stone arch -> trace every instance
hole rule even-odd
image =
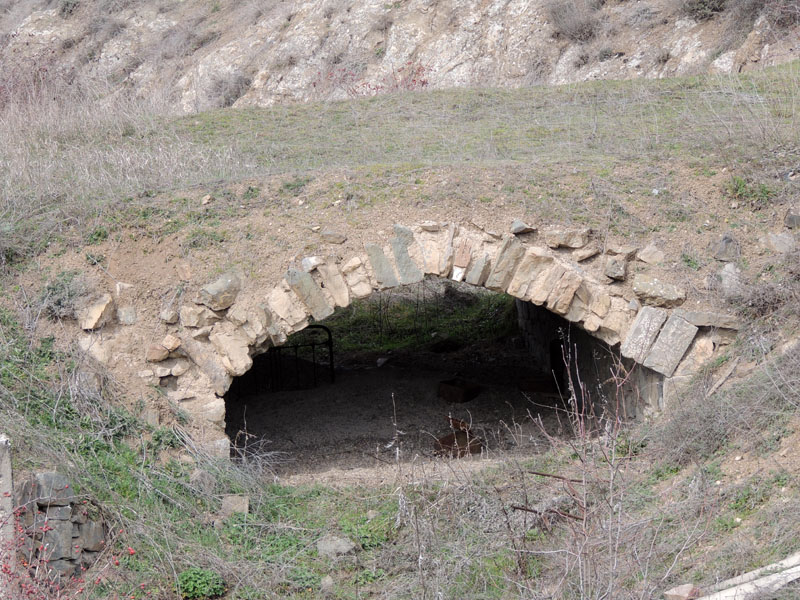
[[[282,280],[271,289],[242,291],[239,277],[228,273],[203,288],[194,303],[181,306],[179,320],[160,345],[170,353],[188,357],[194,367],[177,375],[176,389],[169,393],[193,418],[206,449],[216,455],[227,455],[229,442],[224,433],[225,405],[223,397],[235,376],[243,375],[253,365],[253,356],[285,343],[289,336],[305,328],[312,319],[320,322],[339,308],[375,292],[421,281],[429,274],[508,294],[522,301],[543,307],[612,347],[618,345],[621,356],[647,368],[654,376],[641,379],[645,402],[654,410],[714,352],[703,330],[712,327],[735,327],[730,318],[714,313],[674,309],[686,299],[683,291],[652,276],[634,279],[632,288],[621,284],[636,248],[605,248],[606,260],[590,267],[583,262],[601,253],[587,228],[540,231],[516,223],[512,233],[499,234],[472,224],[427,222],[411,227],[394,225],[394,234],[384,245],[366,244],[362,253],[341,261],[331,257],[309,256],[289,266]]]

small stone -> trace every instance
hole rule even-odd
[[[601,252],[598,247],[594,245],[591,245],[575,250],[572,254],[573,259],[577,262],[582,262],[597,255]]]
[[[160,313],[159,317],[162,322],[168,324],[173,324],[177,323],[179,316],[177,311],[173,308],[164,308]]]
[[[787,213],[785,217],[784,222],[785,226],[791,229],[800,228],[800,208],[791,208]]]
[[[537,230],[535,228],[528,225],[524,222],[519,219],[515,219],[511,225],[510,232],[515,235],[517,235],[534,232]]]
[[[431,232],[436,232],[440,231],[441,227],[440,223],[432,221],[426,221],[420,224],[420,228],[424,231]]]
[[[691,584],[683,584],[664,592],[664,600],[695,600],[702,595],[702,590]]]
[[[79,311],[78,316],[82,330],[95,330],[100,328],[111,320],[114,314],[114,304],[112,296],[106,292],[100,296]]]
[[[176,265],[176,269],[179,279],[182,281],[187,281],[191,280],[192,276],[192,271],[190,265],[186,262],[180,262]]]
[[[154,371],[149,369],[145,369],[138,372],[137,374],[140,378],[145,379],[150,379],[150,378],[154,377]]]
[[[210,194],[204,195],[201,200],[201,205],[206,205],[213,201],[213,197]]]
[[[726,262],[736,261],[740,255],[740,245],[733,236],[732,233],[729,232],[724,234],[716,244],[712,247],[712,254],[715,259]]]
[[[196,303],[205,305],[210,309],[214,311],[220,311],[229,308],[234,302],[241,288],[241,282],[239,278],[236,274],[230,272],[222,275],[214,282],[204,286],[200,289]]]
[[[313,256],[302,259],[301,264],[302,270],[307,273],[309,273],[325,262],[324,258],[317,256]]]
[[[604,269],[604,274],[609,278],[620,281],[625,281],[627,274],[627,260],[622,256],[607,256]]]
[[[797,243],[793,235],[787,231],[782,233],[768,233],[766,237],[766,242],[768,247],[775,252],[782,254],[788,254],[794,251],[797,247]]]
[[[337,231],[327,229],[322,231],[321,236],[323,240],[328,243],[335,244],[343,244],[347,239],[346,235]]]
[[[159,366],[155,368],[155,375],[160,378],[171,376],[171,368],[167,367]]]
[[[349,539],[331,535],[327,535],[317,540],[317,550],[319,555],[323,557],[332,558],[339,556],[348,554],[352,552],[356,549],[356,544]]]
[[[741,270],[733,263],[727,263],[719,273],[719,285],[721,290],[726,297],[732,297],[738,295],[743,290],[743,283],[741,275]]]
[[[188,361],[182,360],[178,360],[171,370],[171,375],[177,377],[178,377],[184,374],[188,371],[190,366]]]
[[[220,317],[211,310],[204,306],[188,305],[183,305],[180,310],[180,322],[184,327],[193,328],[205,327],[220,320]]]
[[[118,308],[116,314],[118,322],[123,325],[134,325],[137,321],[137,314],[136,310],[134,306],[123,306]]]
[[[216,479],[212,474],[205,470],[197,468],[191,474],[189,480],[190,484],[202,494],[208,496],[210,496],[214,494],[217,484]]]
[[[318,226],[311,226],[310,229],[312,232],[316,233],[320,232],[321,228],[321,227],[317,225]]]
[[[249,511],[249,498],[248,496],[232,494],[222,496],[222,504],[219,512],[221,516],[228,517],[237,513],[247,514]]]
[[[665,253],[659,248],[653,244],[649,244],[637,253],[636,258],[644,263],[654,265],[664,262],[665,258]]]
[[[172,352],[178,349],[181,344],[181,340],[177,337],[171,334],[167,334],[162,340],[161,345],[169,351]]]
[[[167,359],[169,355],[169,351],[160,344],[152,344],[148,349],[146,353],[146,362],[159,362]]]
[[[609,245],[606,250],[606,254],[614,256],[618,256],[622,257],[626,260],[631,260],[635,256],[638,251],[638,247],[631,245]]]

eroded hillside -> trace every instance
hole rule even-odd
[[[71,85],[94,79],[111,80],[115,89],[133,89],[140,96],[162,100],[189,113],[222,106],[262,106],[288,102],[352,98],[402,90],[482,86],[519,87],[602,79],[657,78],[708,72],[734,73],[790,61],[800,55],[797,42],[800,11],[793,0],[709,2],[705,0],[648,0],[633,3],[619,2],[496,0],[469,3],[457,0],[424,0],[340,2],[283,2],[268,0],[243,2],[195,0],[173,2],[164,0],[83,2],[77,0],[7,2],[0,6],[0,90],[54,79]]]

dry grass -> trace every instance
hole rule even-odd
[[[472,90],[395,94],[352,102],[214,112],[176,119],[165,113],[166,103],[137,101],[99,82],[74,81],[70,73],[27,64],[3,71],[0,86],[0,229],[4,232],[0,254],[5,262],[43,249],[53,240],[107,219],[110,208],[120,199],[215,182],[225,182],[280,173],[385,165],[391,178],[392,165],[534,164],[543,170],[564,168],[578,161],[587,166],[611,161],[644,163],[702,157],[715,163],[748,162],[755,166],[776,167],[797,157],[799,133],[797,64],[747,77],[696,78],[653,82],[604,82],[552,89]],[[242,87],[223,86],[221,98],[227,103]]]

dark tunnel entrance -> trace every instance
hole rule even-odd
[[[600,378],[614,355],[608,346],[544,308],[501,294],[432,276],[420,283],[377,293],[338,310],[319,327],[310,327],[291,336],[285,345],[255,357],[252,370],[235,380],[226,397],[226,431],[240,456],[252,451],[279,452],[278,473],[315,473],[335,468],[344,470],[463,455],[490,457],[511,453],[529,455],[544,447],[547,435],[570,435],[567,417],[571,374],[592,389],[592,400],[604,393]],[[332,337],[332,348],[326,347],[328,329]],[[453,446],[440,443],[449,435]]]

